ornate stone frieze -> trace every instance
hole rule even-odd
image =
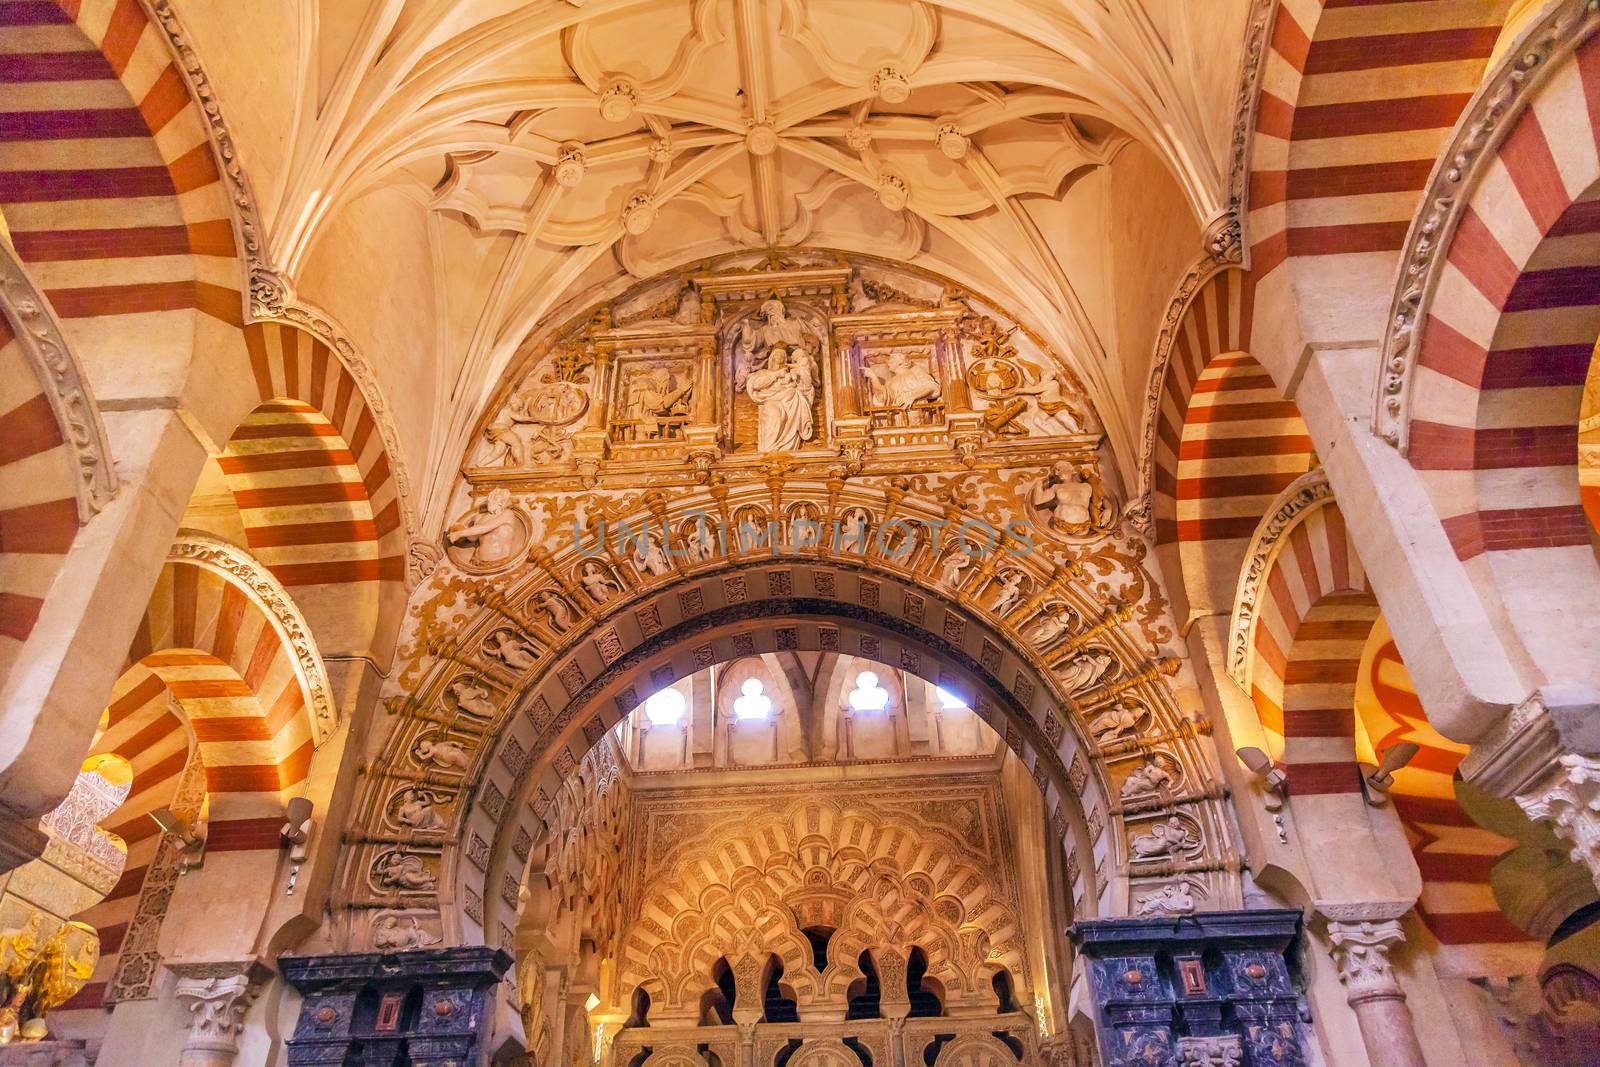
[[[250,554],[225,541],[197,531],[184,531],[169,549],[169,562],[190,563],[212,571],[242,590],[269,619],[293,657],[297,676],[305,690],[318,743],[325,740],[338,724],[338,711],[327,675],[309,626],[292,598],[274,576]]]
[[[81,366],[64,338],[61,327],[44,294],[35,287],[10,243],[0,238],[0,311],[8,321],[17,344],[34,368],[42,391],[48,400],[66,446],[71,450],[77,477],[75,484],[79,523],[86,523],[113,498],[119,486],[110,448],[98,410]]]
[[[1452,137],[1444,147],[1418,203],[1427,206],[1413,221],[1401,254],[1401,269],[1383,338],[1374,427],[1384,440],[1405,452],[1408,447],[1408,429],[1413,375],[1421,348],[1429,306],[1442,275],[1448,251],[1471,195],[1496,160],[1496,149],[1544,81],[1544,75],[1575,50],[1600,23],[1600,8],[1591,0],[1557,0],[1523,33],[1516,48],[1486,77],[1456,123]]]

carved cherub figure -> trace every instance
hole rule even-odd
[[[413,750],[413,754],[420,765],[430,763],[439,768],[447,770],[466,770],[470,763],[470,758],[466,750],[455,740],[425,737],[418,740]]]
[[[605,603],[620,587],[609,574],[604,566],[598,562],[590,561],[583,566],[580,583],[588,595],[597,603]]]
[[[485,643],[485,651],[492,656],[514,670],[524,671],[532,668],[536,662],[536,650],[532,644],[518,637],[509,630],[496,630]]]
[[[380,885],[390,888],[418,891],[432,891],[436,885],[436,879],[419,856],[392,850],[385,853],[375,866],[374,874]]]
[[[439,798],[434,792],[411,787],[402,791],[400,801],[395,810],[395,817],[401,824],[416,830],[427,831],[442,831],[446,826],[444,818],[433,808]]]
[[[1135,836],[1129,843],[1135,858],[1148,859],[1166,855],[1175,855],[1194,845],[1193,835],[1185,824],[1176,816],[1171,816],[1164,822],[1154,824],[1146,833]]]
[[[464,679],[451,684],[449,691],[458,706],[470,714],[485,718],[492,718],[497,712],[487,689],[468,680]]]
[[[545,611],[552,627],[558,632],[564,632],[573,624],[573,612],[564,599],[553,589],[544,589],[536,592],[535,597]]]
[[[1005,615],[1017,605],[1023,597],[1026,577],[1021,570],[1012,569],[1004,573],[999,580],[999,593],[990,611],[997,615]]]

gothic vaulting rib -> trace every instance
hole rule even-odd
[[[1588,0],[0,0],[0,1065],[488,1067],[1580,1067],[1600,1041],[1600,7]]]

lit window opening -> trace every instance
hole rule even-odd
[[[671,687],[657,691],[645,701],[645,712],[650,724],[658,726],[667,726],[676,725],[681,719],[686,709],[686,702],[681,692]]]
[[[870,671],[863,671],[857,676],[855,689],[848,695],[848,701],[851,708],[857,711],[883,711],[889,702],[889,693],[879,685],[878,675]]]
[[[770,698],[764,695],[764,687],[760,679],[750,678],[741,684],[741,696],[734,701],[734,711],[738,721],[767,719],[773,705]]]

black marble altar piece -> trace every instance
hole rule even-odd
[[[1300,1000],[1291,979],[1287,954],[1300,935],[1302,916],[1298,910],[1272,909],[1230,912],[1208,912],[1173,918],[1088,920],[1074,924],[1069,934],[1089,968],[1103,1064],[1112,1067],[1300,1067],[1306,1064],[1306,1028],[1300,1017]]]
[[[484,1055],[493,991],[513,961],[505,951],[478,946],[396,952],[280,957],[281,973],[304,997],[293,1038],[287,1042],[290,1067],[476,1067]]]

